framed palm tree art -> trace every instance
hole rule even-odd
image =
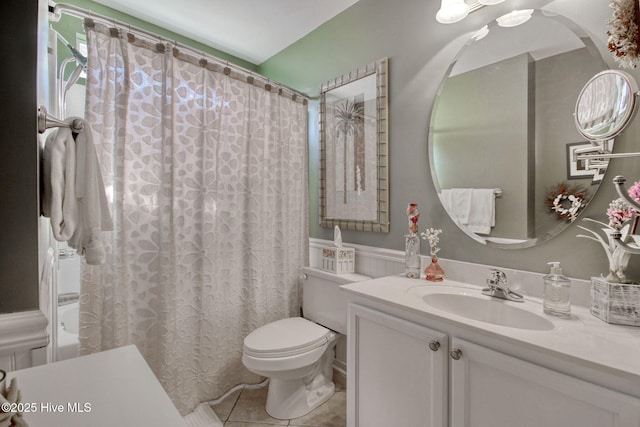
[[[333,228],[337,224],[341,229],[364,231],[389,232],[388,140],[387,86],[388,78],[388,59],[384,58],[324,83],[321,87],[320,102],[320,226]]]

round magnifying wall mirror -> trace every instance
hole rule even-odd
[[[636,97],[638,90],[638,86],[634,78],[623,71],[613,70],[607,70],[597,74],[587,82],[578,97],[575,112],[575,121],[578,132],[588,140],[603,141],[610,140],[622,132],[632,119],[637,109],[637,102]]]
[[[467,235],[488,246],[510,249],[531,247],[552,239],[575,220],[598,189],[604,170],[585,170],[584,165],[575,160],[575,149],[591,144],[576,129],[574,116],[576,101],[586,81],[608,67],[587,32],[563,16],[544,10],[535,10],[529,20],[520,26],[505,28],[493,23],[466,44],[452,63],[440,87],[431,115],[429,138],[429,160],[434,184],[444,207],[451,218]]]

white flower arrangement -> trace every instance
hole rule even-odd
[[[637,249],[637,241],[631,230],[631,224],[624,224],[634,219],[637,213],[635,209],[623,198],[619,198],[611,201],[606,212],[609,219],[608,224],[589,218],[585,218],[584,221],[592,223],[602,227],[600,229],[604,235],[604,239],[599,232],[582,226],[577,226],[581,229],[591,234],[591,235],[578,234],[577,237],[586,238],[600,243],[606,253],[609,263],[609,273],[605,278],[608,282],[615,283],[621,282],[623,283],[627,282],[626,271],[630,258],[631,253],[627,251],[622,247],[616,244],[612,236],[613,232],[620,232],[621,236],[620,240],[626,243],[630,238],[635,241],[628,245]]]
[[[429,242],[430,250],[430,254],[433,258],[440,250],[437,246],[439,242],[439,236],[443,231],[440,229],[429,228],[421,233],[421,237]]]
[[[618,229],[602,222],[594,220],[590,218],[584,218],[584,221],[590,222],[601,226],[600,230],[602,231],[605,237],[603,238],[598,232],[582,226],[577,226],[581,229],[591,234],[591,235],[578,234],[576,237],[586,238],[600,243],[604,250],[609,262],[609,273],[605,278],[608,282],[617,283],[626,281],[626,271],[630,258],[631,253],[626,251],[615,243],[611,236],[614,231],[620,231],[622,235],[621,241],[626,241],[629,236],[629,224],[619,229]]]
[[[640,55],[638,44],[638,0],[612,0],[610,7],[613,11],[612,16],[607,23],[608,49],[613,53],[615,61],[619,63],[621,68],[627,68],[631,69],[636,68]]]

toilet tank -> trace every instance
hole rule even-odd
[[[345,294],[340,290],[340,286],[346,284],[371,279],[371,277],[353,273],[341,274],[336,274],[310,267],[305,267],[303,270],[305,277],[303,281],[303,316],[312,321],[342,334],[346,335],[347,329],[347,300]]]

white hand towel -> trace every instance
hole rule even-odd
[[[467,225],[470,231],[480,234],[491,234],[491,227],[495,226],[495,195],[493,189],[473,189],[471,197],[471,207],[469,216],[469,220]]]
[[[471,207],[471,203],[472,189],[464,188],[454,188],[450,189],[443,189],[442,194],[445,206],[455,221],[459,224],[465,225],[468,224]]]
[[[67,241],[77,229],[79,211],[75,195],[76,155],[75,143],[70,129],[66,128],[58,128],[47,137],[42,156],[43,166],[43,180],[44,184],[41,209],[43,215],[51,218],[51,226],[55,239],[59,241]]]
[[[76,152],[77,164],[75,182],[76,197],[80,213],[81,220],[76,232],[68,242],[71,247],[77,249],[80,254],[84,255],[87,263],[95,265],[104,263],[105,257],[104,247],[102,239],[102,231],[113,231],[113,225],[95,148],[92,140],[90,126],[85,122],[85,130],[76,136]]]

